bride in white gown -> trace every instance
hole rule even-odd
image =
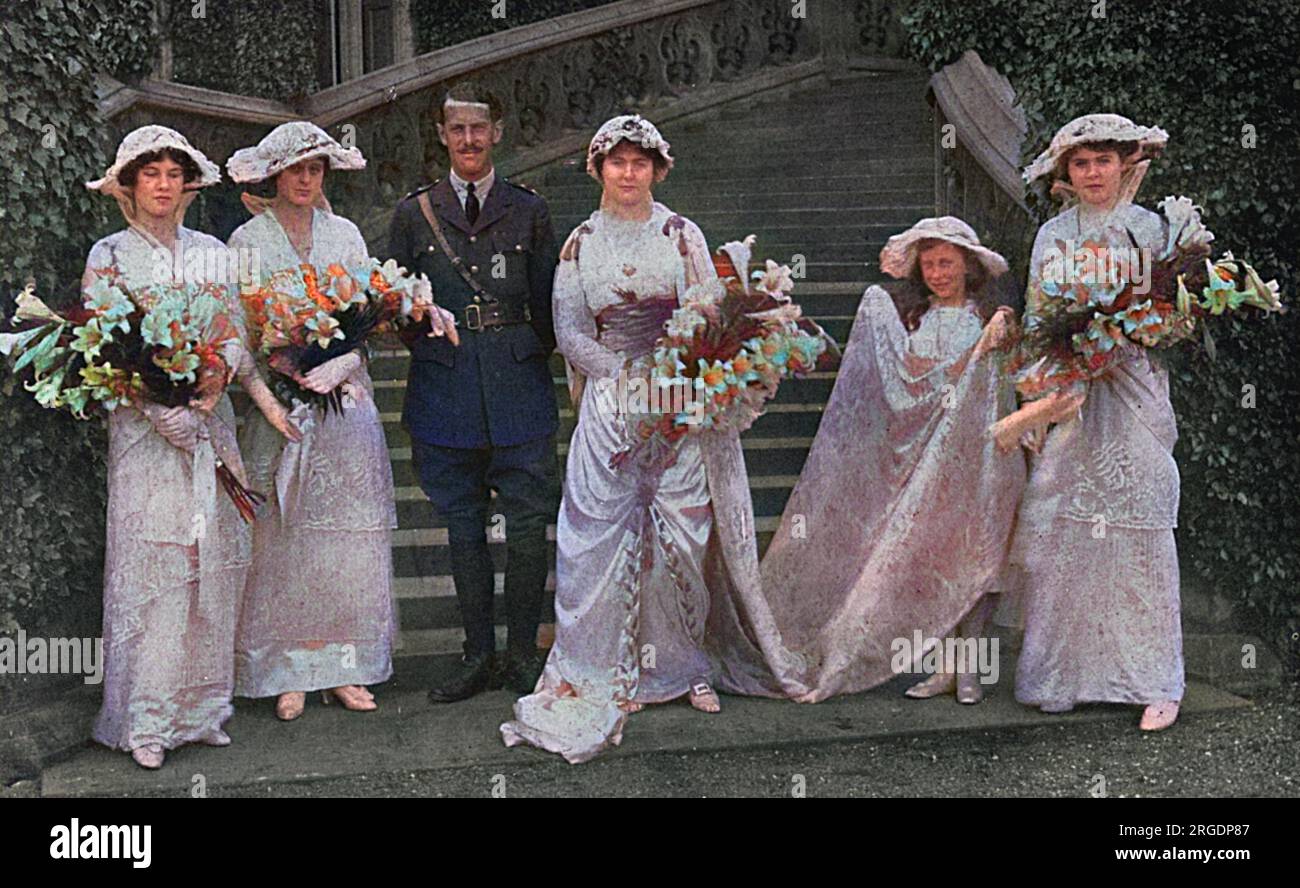
[[[688,696],[695,709],[718,713],[721,703],[712,686],[738,693],[777,695],[802,688],[783,688],[772,675],[787,672],[790,655],[779,644],[760,593],[752,508],[738,434],[706,432],[681,439],[673,466],[661,471],[629,465],[611,469],[609,457],[629,442],[629,424],[620,413],[617,386],[621,373],[647,375],[636,359],[649,354],[686,288],[716,276],[704,237],[696,225],[651,198],[651,188],[673,165],[667,144],[654,126],[636,115],[609,120],[591,141],[587,170],[604,185],[601,208],[571,234],[562,251],[553,294],[558,347],[568,361],[578,421],[568,453],[563,502],[557,523],[556,640],[535,693],[515,703],[515,720],[501,726],[506,745],[529,743],[581,763],[620,741],[627,716],[648,704]]]

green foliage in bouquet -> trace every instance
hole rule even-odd
[[[1168,194],[1184,194],[1201,204],[1217,235],[1216,247],[1247,257],[1266,279],[1276,277],[1284,294],[1297,292],[1295,244],[1300,243],[1300,195],[1291,180],[1300,114],[1298,99],[1300,18],[1287,0],[1266,0],[1238,6],[1179,0],[1158,3],[1112,0],[1104,4],[1063,4],[1054,0],[987,0],[978,9],[944,0],[913,0],[903,18],[913,56],[935,71],[971,49],[1012,81],[1030,124],[1021,163],[1032,161],[1060,125],[1086,112],[1116,112],[1171,133],[1165,156],[1153,163],[1137,199],[1148,208]],[[1300,352],[1300,311],[1261,320],[1220,315],[1206,319],[1217,348],[1213,359],[1202,349],[1175,356],[1170,364],[1180,436],[1175,454],[1183,477],[1178,542],[1184,580],[1234,598],[1259,630],[1300,662],[1300,523],[1295,498],[1300,472]],[[1028,197],[1041,223],[1055,211],[1045,192]]]

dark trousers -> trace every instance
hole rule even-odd
[[[546,527],[557,515],[559,491],[554,434],[517,445],[479,448],[452,448],[412,441],[412,461],[423,491],[447,523],[452,574],[466,636],[464,651],[470,657],[494,652],[494,570],[488,547],[487,530],[490,510],[503,515],[507,560],[504,589],[507,624],[507,647],[512,654],[534,651],[548,571]],[[490,491],[497,491],[496,510],[492,509]],[[493,519],[493,535],[503,526],[499,519]]]

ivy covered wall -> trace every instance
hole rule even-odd
[[[291,102],[320,88],[319,56],[329,25],[323,0],[263,0],[253,3],[242,0],[205,0],[200,8],[189,0],[172,0],[169,5],[170,19],[164,23],[173,40],[173,78],[178,82],[241,95]]]
[[[32,277],[54,305],[74,298],[90,244],[121,221],[116,206],[82,184],[101,175],[113,156],[117,139],[97,122],[92,70],[100,69],[127,78],[148,70],[154,53],[149,0],[21,0],[7,4],[0,28],[0,156],[5,159],[0,184],[0,309],[6,320],[12,312],[14,294]],[[64,414],[42,409],[4,369],[0,369],[0,457],[5,465],[0,494],[0,634],[14,631],[20,622],[31,632],[48,636],[99,635],[105,505],[104,456],[107,438],[99,422],[79,422]],[[72,676],[24,677],[0,683],[0,713],[61,679],[80,680]]]

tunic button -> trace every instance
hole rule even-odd
[[[516,250],[522,252],[523,249],[521,244],[517,244],[515,248]]]
[[[473,298],[475,303],[480,303],[482,298],[476,295]]]
[[[432,244],[428,246],[428,250],[429,252],[433,252],[435,248],[434,247]]]
[[[477,235],[471,235],[469,238],[469,242],[472,243],[476,243],[477,239]]]
[[[471,273],[476,273],[479,271],[479,267],[476,265],[471,265],[470,269]]]

